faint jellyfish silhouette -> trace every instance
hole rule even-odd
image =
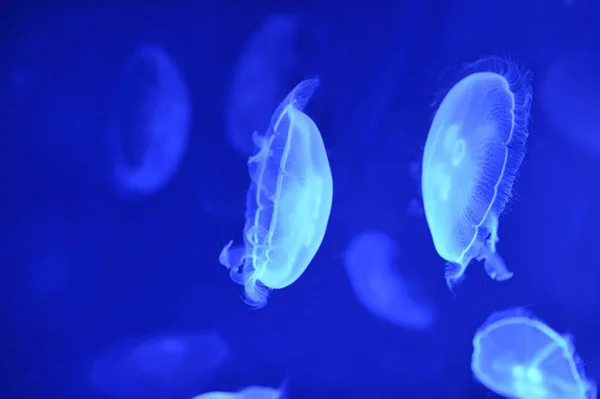
[[[591,155],[600,156],[600,117],[597,112],[600,107],[600,78],[597,73],[600,68],[600,61],[597,56],[597,51],[588,49],[570,55],[552,64],[547,70],[541,86],[541,102],[546,118],[555,131],[572,147]]]
[[[273,14],[267,18],[259,30],[251,36],[236,65],[232,79],[225,116],[226,130],[229,141],[236,151],[245,157],[251,155],[253,150],[252,132],[262,130],[269,122],[272,112],[286,92],[296,64],[297,55],[295,49],[295,41],[297,37],[299,28],[299,17],[292,14]]]
[[[468,66],[464,71],[467,76],[454,85],[443,99],[434,117],[426,142],[422,162],[422,177],[421,182],[425,214],[436,250],[440,256],[448,262],[445,277],[450,288],[461,280],[468,265],[473,259],[483,260],[485,269],[489,277],[498,281],[510,279],[513,273],[508,270],[496,249],[498,238],[498,219],[508,204],[512,194],[513,184],[525,154],[532,92],[529,73],[520,70],[514,65],[500,58],[486,58]]]
[[[596,386],[594,382],[586,379],[582,363],[575,351],[571,337],[560,335],[530,313],[522,309],[511,309],[494,313],[487,320],[477,331],[473,339],[472,371],[476,379],[490,390],[504,397],[519,399],[596,399]]]
[[[161,47],[154,45],[146,45],[138,48],[126,62],[116,96],[116,103],[112,113],[108,129],[113,158],[112,169],[112,176],[117,189],[123,194],[146,195],[158,192],[169,182],[179,167],[188,145],[190,130],[190,101],[183,75],[174,62]]]
[[[318,128],[303,110],[318,86],[318,79],[309,79],[301,82],[293,89],[274,112],[269,128],[264,136],[253,135],[258,152],[247,160],[251,182],[247,195],[243,247],[231,249],[232,241],[226,244],[219,257],[220,263],[229,269],[232,280],[244,286],[245,301],[251,306],[261,307],[267,304],[269,290],[288,287],[300,277],[314,257],[323,240],[331,211],[333,190],[333,181],[325,147]]]
[[[414,295],[415,290],[397,271],[394,264],[398,257],[400,251],[396,243],[385,233],[378,231],[366,231],[353,238],[344,253],[343,261],[353,289],[359,300],[374,316],[405,328],[424,329],[431,327],[435,319],[433,307],[429,302],[419,300]]]
[[[283,399],[287,398],[287,378],[278,388],[255,386],[249,386],[235,393],[218,391],[202,394],[195,397],[192,399]]]
[[[95,390],[110,397],[118,399],[159,399],[191,396],[194,392],[205,389],[211,378],[211,374],[229,357],[229,347],[217,333],[183,333],[162,335],[138,340],[126,340],[112,347],[102,354],[94,361],[89,374],[90,383]]]

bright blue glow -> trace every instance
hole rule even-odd
[[[475,378],[489,389],[507,398],[524,399],[587,399],[596,398],[596,384],[586,379],[581,362],[575,351],[570,337],[560,335],[544,323],[522,309],[510,309],[492,314],[488,319],[477,331],[473,339],[472,370]]]
[[[257,386],[249,386],[237,392],[229,392],[217,391],[205,393],[195,397],[192,399],[281,399],[285,398],[285,391],[281,388],[276,388]]]
[[[231,248],[231,241],[224,247],[219,258],[221,263],[229,269],[232,280],[244,286],[245,301],[251,306],[262,307],[267,303],[269,290],[287,287],[300,277],[314,257],[323,240],[332,206],[333,182],[326,150],[317,126],[303,111],[310,98],[318,87],[318,79],[309,79],[301,82],[290,92],[274,113],[267,133],[263,137],[255,133],[253,137],[258,152],[248,160],[251,183],[247,196],[243,247]]]
[[[494,280],[502,281],[513,277],[496,251],[498,239],[498,219],[510,200],[514,181],[524,157],[532,92],[529,74],[518,70],[515,65],[498,58],[480,60],[464,70],[469,74],[453,86],[443,99],[436,113],[428,134],[422,161],[422,191],[425,214],[436,250],[440,256],[449,262],[446,272],[446,280],[449,286],[459,282],[472,259],[483,260],[486,272]]]

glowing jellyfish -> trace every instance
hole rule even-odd
[[[100,393],[116,399],[155,399],[185,397],[206,388],[212,374],[229,357],[229,347],[220,336],[214,333],[183,333],[181,334],[168,334],[145,338],[120,342],[101,354],[94,362],[89,374],[89,379],[93,388]]]
[[[133,194],[142,195],[155,193],[164,187],[172,178],[179,166],[188,145],[190,125],[190,102],[184,78],[174,62],[161,47],[150,45],[140,47],[126,63],[109,127],[109,136],[112,147],[113,163],[113,175],[118,190],[124,194]]]
[[[513,65],[499,58],[480,60],[466,69],[468,75],[453,86],[445,96],[434,117],[426,142],[423,156],[421,182],[425,214],[436,250],[440,256],[449,262],[446,271],[446,281],[450,287],[461,280],[468,264],[474,259],[483,260],[486,272],[494,280],[502,281],[511,278],[513,273],[509,271],[496,251],[498,239],[498,219],[509,202],[515,178],[524,157],[532,92],[529,74],[519,70]]]
[[[395,242],[385,233],[377,231],[367,231],[356,236],[349,244],[344,254],[344,264],[354,291],[360,301],[374,316],[406,328],[423,329],[431,327],[434,322],[434,312],[431,304],[419,299],[415,294],[416,288],[407,282],[396,269],[395,262],[399,254],[399,249]]]
[[[292,14],[273,14],[266,19],[260,29],[251,36],[236,65],[231,84],[225,118],[227,135],[230,142],[237,152],[245,156],[249,156],[253,152],[252,132],[262,129],[269,123],[272,111],[286,93],[288,84],[295,68],[297,56],[295,46],[299,28],[299,17]]]
[[[269,290],[283,288],[295,282],[306,269],[318,250],[324,237],[332,205],[333,182],[327,154],[319,131],[313,120],[302,111],[318,86],[318,79],[309,79],[301,82],[291,91],[273,114],[269,128],[264,136],[253,135],[258,152],[247,160],[252,184],[247,192],[246,211],[246,223],[244,229],[244,246],[232,249],[232,241],[226,244],[219,257],[220,263],[228,268],[233,281],[244,286],[245,301],[252,306],[261,307],[267,303]]]
[[[519,399],[596,399],[596,386],[594,382],[587,380],[581,362],[573,347],[572,338],[560,335],[544,323],[522,309],[512,309],[493,313],[477,331],[473,340],[472,370],[476,379],[489,389],[504,397]]]
[[[287,397],[284,383],[282,386],[278,388],[255,386],[249,386],[235,393],[218,391],[206,393],[195,397],[192,399],[283,399]]]

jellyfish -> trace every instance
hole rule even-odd
[[[416,288],[410,284],[396,269],[394,263],[399,256],[399,247],[386,233],[379,231],[365,231],[351,240],[344,254],[344,263],[352,287],[356,295],[365,308],[376,317],[402,327],[414,329],[425,329],[432,326],[435,318],[433,308],[427,301],[420,300],[416,294]]]
[[[596,399],[596,386],[594,382],[586,379],[581,360],[575,352],[571,336],[559,334],[528,311],[519,308],[495,312],[488,319],[477,331],[473,339],[473,349],[471,368],[475,378],[490,390],[504,397],[518,399]]]
[[[228,140],[237,152],[244,156],[251,155],[253,148],[252,132],[263,128],[270,120],[272,111],[287,91],[286,87],[294,73],[298,57],[295,44],[299,30],[299,16],[294,14],[277,13],[269,16],[264,22],[260,29],[253,33],[236,64],[229,94],[225,117],[225,123]]]
[[[287,378],[278,388],[258,386],[249,386],[237,392],[231,392],[215,391],[196,396],[192,399],[283,399],[287,398],[287,388],[288,382]]]
[[[244,286],[244,296],[247,303],[256,308],[266,305],[270,290],[283,288],[292,284],[302,275],[315,255],[323,240],[332,206],[333,184],[331,172],[324,144],[317,126],[303,111],[310,98],[318,86],[318,79],[309,79],[301,82],[292,90],[274,112],[269,128],[263,137],[256,133],[252,136],[258,152],[247,160],[251,181],[246,200],[246,221],[244,229],[244,246],[232,248],[232,240],[226,244],[219,257],[220,263],[228,268],[233,281]]]
[[[169,182],[177,170],[188,146],[191,114],[189,97],[183,76],[174,62],[161,47],[154,45],[146,45],[137,49],[125,65],[121,84],[118,88],[116,102],[111,117],[108,129],[113,158],[112,173],[118,191],[125,195],[146,195],[158,192]]]
[[[285,396],[277,389],[269,387],[255,386],[249,386],[237,392],[228,392],[218,391],[210,392],[196,396],[192,399],[284,399]]]
[[[498,281],[509,280],[513,275],[497,252],[499,218],[511,199],[514,182],[525,154],[532,92],[529,73],[500,58],[488,58],[479,61],[466,68],[468,75],[453,86],[445,96],[435,114],[426,142],[422,162],[421,183],[425,215],[437,253],[448,262],[445,277],[449,288],[461,281],[468,265],[473,259],[483,261],[485,270],[489,277]]]
[[[229,355],[229,348],[226,342],[215,332],[184,332],[180,333],[163,334],[137,339],[130,339],[119,342],[100,354],[94,361],[89,373],[89,380],[93,388],[100,393],[115,399],[156,399],[184,397],[205,388],[210,381],[213,372],[221,366]]]

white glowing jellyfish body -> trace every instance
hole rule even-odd
[[[260,307],[266,304],[269,291],[286,287],[295,282],[306,269],[318,250],[324,237],[332,205],[333,181],[325,147],[317,125],[302,111],[318,86],[318,80],[310,79],[301,82],[290,92],[274,113],[268,131],[264,136],[253,134],[258,153],[247,160],[252,184],[247,192],[246,211],[246,223],[244,229],[244,246],[231,249],[231,240],[223,249],[219,258],[221,264],[227,267],[233,280],[244,286],[245,299],[250,306]]]
[[[109,127],[109,139],[111,143],[113,160],[112,172],[117,189],[124,194],[144,195],[156,193],[168,183],[178,169],[188,145],[191,113],[190,108],[190,101],[183,75],[174,62],[160,46],[147,45],[138,48],[126,64]]]
[[[525,154],[531,94],[530,77],[505,61],[493,58],[473,64],[469,70],[470,74],[454,85],[444,98],[436,113],[427,138],[423,155],[421,180],[424,210],[435,247],[439,255],[447,261],[446,279],[449,286],[459,282],[472,259],[483,260],[486,271],[491,278],[500,281],[509,279],[512,275],[496,251],[496,244],[498,240],[498,219],[510,200],[514,181]]]
[[[224,392],[220,391],[210,392],[194,397],[193,399],[285,399],[285,392],[280,388],[276,388],[256,386],[249,386],[237,392]]]
[[[387,234],[377,231],[366,231],[355,237],[349,244],[344,254],[344,264],[354,291],[359,300],[374,316],[405,328],[424,329],[431,327],[435,320],[433,307],[425,300],[420,300],[415,294],[416,289],[404,279],[395,264],[399,254],[399,247]]]
[[[492,391],[506,398],[523,399],[596,399],[596,386],[594,382],[587,380],[581,362],[573,347],[572,338],[558,334],[547,325],[522,309],[512,309],[492,314],[484,324],[477,331],[473,339],[472,370],[476,379]]]

